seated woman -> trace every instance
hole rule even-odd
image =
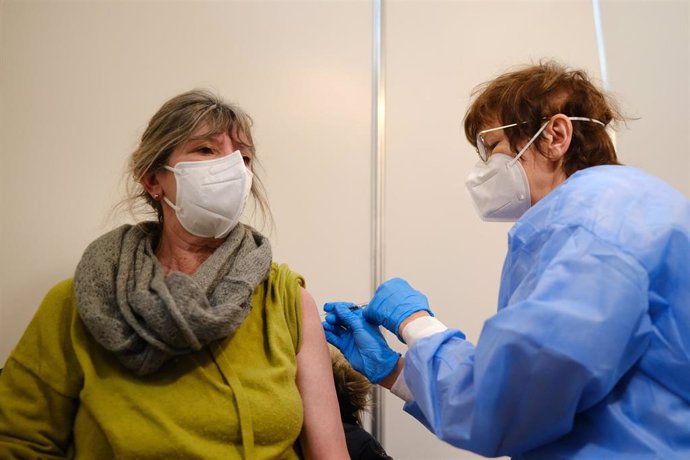
[[[141,199],[155,210],[157,221],[122,226],[98,238],[84,252],[73,278],[59,283],[47,295],[7,362],[0,378],[0,458],[161,458],[299,458],[294,445],[298,439],[306,458],[347,458],[328,352],[314,300],[304,288],[304,280],[285,265],[273,264],[270,244],[262,234],[238,221],[250,193],[265,205],[253,176],[255,153],[248,116],[211,93],[196,90],[171,98],[152,118],[128,164],[135,184],[131,199]]]

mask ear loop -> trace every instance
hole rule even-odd
[[[512,167],[519,159],[535,140],[544,130],[550,121],[550,120],[546,122],[545,122],[537,132],[528,142],[518,153],[515,158],[511,160],[508,164],[508,165]]]
[[[179,207],[174,204],[164,195],[162,199],[163,203],[164,202],[172,209],[176,212],[179,212]],[[163,165],[163,168],[175,174],[181,173],[179,172],[181,171],[173,167],[167,165]],[[176,176],[176,180],[177,182],[177,178]]]

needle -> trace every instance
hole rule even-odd
[[[354,311],[367,307],[368,304],[364,303],[365,304],[358,304],[352,305],[348,307],[350,311]],[[323,312],[319,314],[322,319],[328,314],[326,312]]]

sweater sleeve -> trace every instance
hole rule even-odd
[[[305,279],[299,274],[291,270],[287,264],[281,264],[273,263],[270,278],[271,281],[268,296],[268,300],[271,305],[276,305],[283,309],[284,320],[290,332],[295,353],[299,352],[301,347],[302,335],[302,321],[301,288],[305,287]]]
[[[25,459],[65,458],[68,454],[74,418],[78,407],[78,396],[81,385],[81,375],[71,343],[71,326],[75,313],[72,301],[72,284],[70,280],[57,285],[48,293],[18,344],[10,356],[0,377],[0,459],[20,458]]]

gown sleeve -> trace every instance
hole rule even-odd
[[[648,313],[648,274],[635,259],[616,246],[600,239],[584,229],[576,228],[545,242],[524,280],[531,280],[515,287],[506,307],[486,322],[476,347],[467,341],[460,331],[451,329],[420,340],[411,347],[406,356],[404,376],[415,400],[405,404],[405,409],[441,439],[455,446],[487,456],[516,455],[556,440],[571,430],[576,413],[588,409],[602,400],[640,357],[648,345],[651,333],[651,324]]]

